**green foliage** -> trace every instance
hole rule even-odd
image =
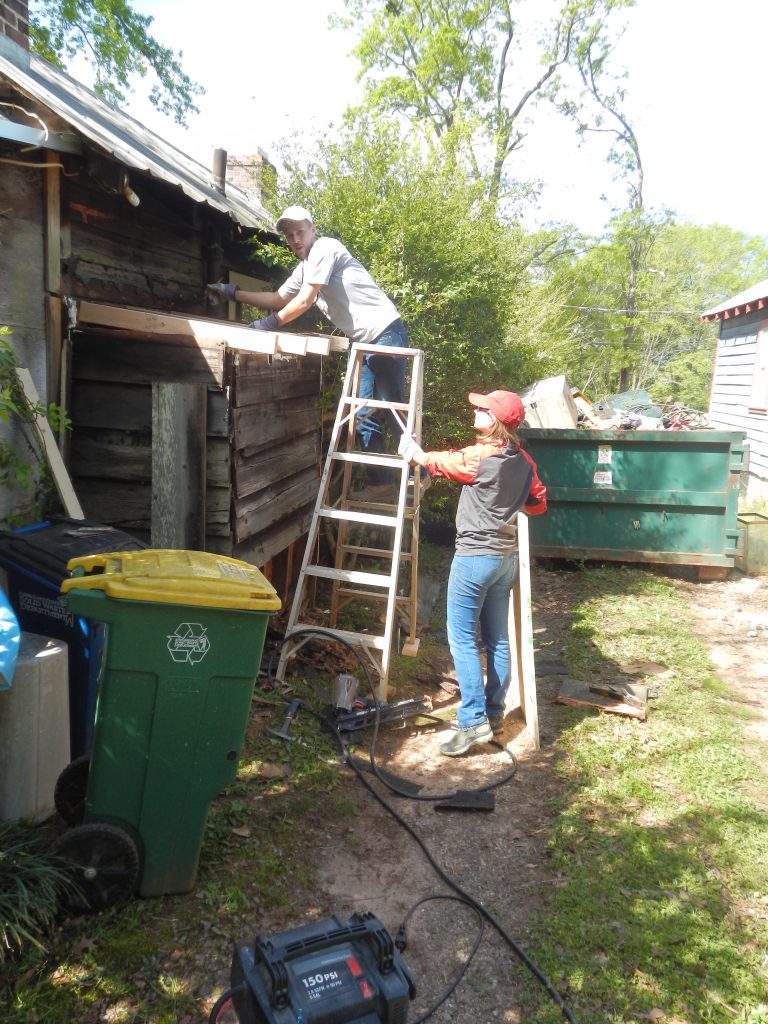
[[[11,333],[7,327],[0,326],[0,422],[6,424],[14,423],[22,427],[31,427],[37,417],[46,417],[53,429],[69,429],[70,421],[62,409],[53,403],[46,406],[39,402],[34,405],[29,403],[18,380],[16,355],[10,343],[5,338]],[[31,443],[25,432],[25,439],[28,451],[22,450],[4,438],[0,438],[0,488],[12,493],[37,488],[37,501],[42,507],[50,497],[50,483],[47,465],[36,444]],[[31,429],[27,432],[36,438],[35,434]],[[11,521],[8,525],[17,525]]]
[[[613,219],[603,239],[584,240],[584,248],[548,267],[547,287],[554,289],[564,306],[552,343],[572,384],[595,398],[618,392],[622,367],[629,367],[628,389],[647,388],[657,401],[671,397],[697,408],[707,408],[717,327],[701,320],[701,313],[768,274],[768,243],[721,225],[699,226],[675,222],[668,213],[654,216],[627,213]],[[631,244],[638,245],[639,263],[635,282],[632,345],[626,348],[627,283],[630,276]]]
[[[354,52],[361,62],[360,77],[366,77],[365,109],[379,113],[387,112],[405,116],[423,132],[427,127],[448,144],[464,150],[470,171],[487,185],[487,195],[495,205],[505,192],[504,169],[509,156],[520,146],[529,129],[528,112],[540,98],[555,100],[563,94],[566,68],[580,63],[589,44],[609,33],[613,11],[634,5],[634,0],[569,0],[533,5],[503,0],[399,0],[383,4],[375,0],[344,0],[349,15],[335,23],[358,30],[360,40]],[[470,149],[460,145],[470,139]]]
[[[155,77],[148,94],[151,103],[164,114],[172,115],[177,123],[184,124],[189,114],[199,112],[192,97],[201,95],[204,90],[184,73],[176,54],[153,38],[149,31],[154,18],[136,13],[127,0],[29,0],[30,47],[47,61],[63,69],[85,50],[96,72],[95,91],[107,102],[115,106],[124,104],[133,75],[145,79],[150,72]]]
[[[0,827],[0,963],[31,945],[40,950],[44,949],[44,939],[54,922],[60,896],[72,888],[71,875],[65,863],[51,854],[40,839],[39,831],[15,822],[1,822]]]
[[[283,160],[291,178],[283,200],[302,203],[312,210],[320,233],[340,238],[395,302],[409,330],[411,344],[426,351],[424,395],[426,442],[433,449],[466,437],[472,422],[465,399],[469,390],[502,387],[518,389],[542,375],[548,361],[538,346],[550,311],[544,294],[532,284],[530,268],[538,256],[537,240],[527,237],[521,228],[500,224],[482,186],[463,173],[450,152],[438,144],[428,149],[409,139],[393,121],[364,118],[348,124],[336,141],[320,141],[309,155],[284,152]]]

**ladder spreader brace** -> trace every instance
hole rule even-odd
[[[379,411],[391,414],[399,427],[421,441],[423,354],[422,350],[353,343],[321,479],[275,678],[284,684],[287,662],[311,639],[324,634],[358,648],[375,675],[378,700],[385,701],[392,643],[396,625],[406,627],[407,637],[401,653],[415,656],[420,643],[416,636],[419,514],[422,487],[420,467],[411,468],[399,455],[369,454],[354,447],[358,421]],[[406,402],[393,402],[359,396],[360,379],[365,357],[373,352],[378,357],[405,358],[411,362],[410,374],[406,374]],[[352,491],[353,470],[358,465],[384,467],[392,479],[392,496],[378,501],[355,497]],[[386,603],[383,632],[376,634],[338,626],[343,611],[361,600]],[[331,587],[318,594],[319,581],[327,581]],[[327,610],[308,608],[310,598]]]

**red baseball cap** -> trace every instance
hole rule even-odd
[[[486,395],[477,393],[469,393],[468,398],[470,404],[476,407],[488,410],[493,413],[501,423],[513,428],[519,425],[525,418],[526,412],[522,401],[519,395],[513,392],[502,390],[495,390]]]

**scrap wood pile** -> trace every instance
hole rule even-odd
[[[646,390],[632,390],[593,401],[577,389],[569,387],[565,375],[535,382],[520,394],[526,410],[526,425],[532,428],[613,430],[617,431],[638,430],[692,430],[708,428],[708,415],[669,398],[662,403],[654,402]]]

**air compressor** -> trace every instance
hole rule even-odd
[[[409,1002],[417,994],[414,981],[390,935],[376,915],[367,912],[353,914],[345,921],[337,915],[269,937],[258,936],[251,946],[235,945],[231,971],[232,1003],[241,1024],[406,1024]]]

